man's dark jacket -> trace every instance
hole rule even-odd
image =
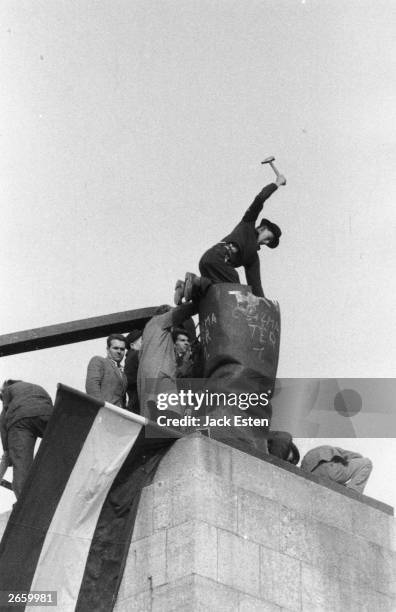
[[[139,404],[137,388],[137,375],[139,363],[139,351],[134,349],[130,349],[127,354],[125,359],[124,368],[124,373],[127,379],[127,385],[128,403],[127,408],[133,412],[139,413]]]
[[[2,436],[3,444],[6,443],[4,437],[11,427],[18,421],[25,418],[39,416],[43,417],[52,415],[53,409],[53,404],[51,398],[45,389],[39,385],[22,381],[20,381],[4,388],[3,393],[3,411],[0,418],[0,425]]]
[[[259,297],[264,297],[264,293],[262,287],[260,273],[260,263],[258,255],[257,234],[255,228],[255,224],[265,202],[277,188],[276,183],[271,183],[262,189],[244,215],[240,223],[221,241],[227,243],[235,243],[238,247],[239,251],[234,267],[244,266],[247,282],[252,288],[252,293]]]

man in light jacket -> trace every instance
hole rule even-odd
[[[86,392],[90,395],[100,400],[105,401],[120,407],[125,408],[126,400],[127,380],[122,367],[121,363],[124,357],[126,348],[126,339],[120,334],[111,334],[107,339],[107,357],[96,356],[92,357],[88,365],[86,379]]]
[[[315,448],[307,452],[302,461],[301,468],[306,471],[331,480],[358,492],[362,493],[367,483],[373,467],[371,460],[356,452],[345,450],[341,448],[324,445]]]

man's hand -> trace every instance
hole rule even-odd
[[[286,179],[282,174],[278,175],[275,182],[277,186],[278,187],[286,185]]]

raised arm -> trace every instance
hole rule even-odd
[[[194,315],[198,313],[198,302],[192,301],[181,305],[173,309],[172,316],[172,325],[176,327]]]
[[[166,329],[174,326],[178,326],[192,316],[198,313],[198,304],[194,302],[189,302],[173,308],[169,311],[161,315],[157,315],[159,321],[162,329]]]
[[[243,217],[241,221],[247,222],[251,222],[255,223],[263,207],[264,203],[272,194],[279,186],[286,185],[286,180],[283,175],[279,175],[277,178],[275,183],[271,183],[264,187],[261,192],[257,195]]]

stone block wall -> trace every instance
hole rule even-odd
[[[115,610],[119,612],[221,611],[228,612],[386,612],[396,611],[396,552],[393,517],[389,508],[337,485],[327,487],[312,476],[304,476],[299,469],[275,460],[262,460],[198,434],[177,441],[163,460],[152,484],[143,492],[127,563]]]
[[[162,461],[152,484],[143,491],[124,575],[114,612],[385,612],[396,612],[396,544],[394,519],[390,507],[335,485],[326,485],[313,476],[304,475],[299,469],[275,459],[260,459],[198,434],[193,434],[176,442]],[[5,512],[0,518],[0,538],[10,514]]]

